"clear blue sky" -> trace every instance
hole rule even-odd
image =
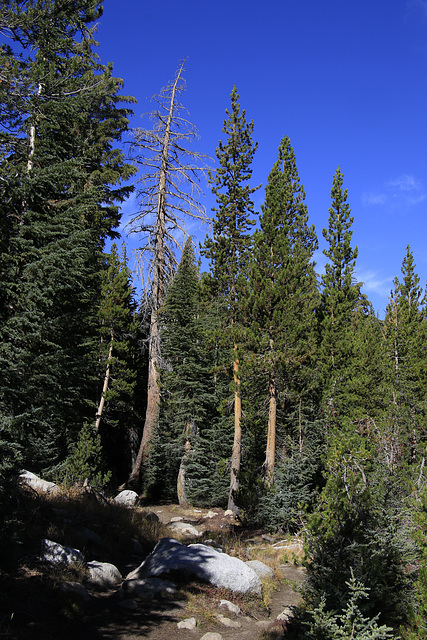
[[[253,184],[264,184],[255,197],[257,210],[263,201],[267,176],[277,157],[277,148],[283,135],[289,135],[295,152],[301,180],[305,188],[310,221],[315,225],[320,245],[317,263],[324,264],[322,228],[327,226],[332,178],[338,164],[341,168],[354,221],[353,244],[358,246],[357,277],[382,318],[394,277],[399,275],[407,243],[411,246],[423,288],[427,278],[427,0],[263,0],[165,0],[161,3],[150,0],[106,0],[97,35],[102,62],[114,62],[114,74],[125,79],[124,93],[138,98],[132,126],[150,126],[140,116],[154,108],[149,99],[173,78],[180,59],[187,57],[186,72],[187,90],[181,97],[200,133],[199,150],[214,157],[233,84],[238,88],[241,106],[255,123],[254,138],[259,144],[253,167]],[[208,192],[204,203],[209,211],[214,201]],[[126,215],[134,208],[131,201],[123,208]]]

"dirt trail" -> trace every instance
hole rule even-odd
[[[0,637],[9,640],[125,640],[200,640],[206,632],[216,632],[225,640],[259,640],[263,630],[274,624],[278,615],[287,607],[298,604],[301,596],[291,587],[304,579],[304,570],[293,564],[281,565],[283,579],[278,588],[270,594],[268,609],[256,598],[243,597],[205,585],[196,584],[183,586],[177,597],[162,597],[144,600],[125,600],[119,588],[101,592],[87,585],[90,596],[86,603],[65,594],[61,587],[62,578],[56,578],[53,569],[35,564],[21,569],[18,574],[12,577],[0,572]],[[268,548],[274,540],[260,532],[243,531],[236,522],[221,509],[198,509],[173,505],[163,505],[148,508],[164,524],[179,521],[194,524],[201,534],[200,541],[212,538],[226,545],[225,551],[246,560],[253,559],[253,550],[261,547]],[[138,559],[124,557],[122,565],[117,564],[123,576],[138,565]],[[237,616],[220,606],[221,599],[231,600],[241,608],[241,614]],[[197,627],[192,630],[178,628],[177,623],[189,617],[196,617]],[[222,615],[236,625],[232,627],[226,626],[215,616]],[[280,620],[276,626],[280,629]]]
[[[199,640],[207,632],[219,633],[224,640],[256,640],[261,635],[262,631],[275,623],[277,617],[286,607],[299,604],[300,596],[292,588],[292,584],[299,583],[304,579],[304,570],[294,565],[282,565],[282,570],[285,582],[273,593],[268,611],[260,607],[253,608],[237,616],[217,607],[217,611],[241,626],[237,628],[228,628],[219,621],[212,620],[197,626],[194,630],[178,629],[177,623],[187,617],[185,601],[162,599],[141,605],[134,611],[124,610],[119,600],[113,595],[103,598],[92,604],[92,612],[87,616],[84,627],[79,632],[79,638],[90,640],[135,640],[143,638],[150,640]],[[220,596],[214,599],[219,605]],[[275,627],[280,628],[282,623],[278,622]]]

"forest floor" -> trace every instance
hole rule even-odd
[[[79,600],[64,596],[48,567],[35,563],[21,566],[18,572],[13,574],[0,573],[0,639],[17,640],[133,640],[144,638],[151,640],[200,640],[208,632],[219,634],[223,640],[256,640],[282,637],[283,623],[276,619],[286,607],[299,604],[300,598],[297,585],[304,579],[304,569],[293,562],[284,563],[275,558],[275,578],[267,587],[267,593],[262,599],[239,595],[195,582],[180,586],[178,595],[142,601],[134,608],[126,607],[117,590],[101,591],[91,589],[89,602],[83,605]],[[180,516],[187,522],[198,523],[205,536],[223,537],[225,529],[230,545],[226,552],[248,558],[248,548],[264,549],[267,553],[274,540],[260,531],[248,531],[232,526],[222,510],[215,509],[215,516],[206,519],[201,518],[207,510],[192,509],[173,505],[159,505],[148,508],[156,513],[163,525]],[[219,607],[222,598],[240,606],[241,614],[237,616]],[[192,617],[197,619],[197,627],[192,630],[178,628],[178,622]],[[227,627],[217,618],[216,614],[223,614],[237,626]],[[123,574],[136,567],[124,559],[120,569]]]

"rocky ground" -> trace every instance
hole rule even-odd
[[[266,629],[270,630],[269,638],[281,638],[286,624],[287,608],[298,604],[300,598],[297,587],[304,577],[304,570],[294,562],[301,546],[298,541],[282,540],[251,531],[244,531],[221,509],[197,509],[175,505],[164,505],[149,507],[150,518],[158,517],[172,537],[179,537],[182,542],[204,541],[210,538],[228,540],[227,553],[246,559],[260,558],[274,569],[275,577],[264,583],[263,598],[249,595],[244,596],[197,582],[180,581],[179,576],[173,576],[178,588],[176,593],[142,598],[125,598],[119,586],[101,589],[85,584],[85,592],[69,591],[66,585],[82,582],[78,567],[69,567],[68,574],[35,560],[21,566],[17,574],[0,573],[0,638],[23,640],[65,640],[77,638],[84,640],[134,640],[142,638],[153,640],[195,640],[260,639]],[[138,566],[139,559],[134,556],[122,559],[117,565],[123,577]],[[288,547],[289,562],[284,562],[285,556],[277,548]]]

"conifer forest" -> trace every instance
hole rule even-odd
[[[311,639],[335,638],[332,613],[347,606],[355,580],[365,595],[356,606],[367,627],[354,638],[366,639],[399,636],[412,639],[427,638],[427,492],[426,483],[427,299],[410,245],[406,247],[383,320],[379,318],[354,275],[359,251],[352,241],[351,201],[340,166],[330,179],[331,198],[322,233],[327,245],[325,271],[318,276],[314,259],[318,243],[291,139],[279,130],[277,158],[262,188],[252,182],[252,162],[257,150],[253,123],[247,115],[233,86],[215,151],[194,143],[196,130],[183,113],[184,64],[179,65],[174,79],[159,92],[151,129],[129,129],[135,99],[125,94],[122,80],[97,57],[94,24],[103,17],[99,0],[1,0],[0,7],[0,252],[0,478],[2,495],[6,501],[12,479],[22,468],[69,485],[86,482],[108,494],[122,487],[135,489],[150,503],[168,502],[228,508],[249,526],[305,536],[309,564],[305,603],[317,614],[303,632]],[[119,232],[121,206],[133,191],[138,205],[129,229],[138,240],[142,286],[136,288]],[[208,222],[203,237],[195,238],[184,231],[189,221]],[[201,192],[211,190],[216,202],[211,213],[203,210]],[[264,192],[261,210],[255,210],[254,193]],[[0,535],[1,542],[13,527],[12,520]]]

